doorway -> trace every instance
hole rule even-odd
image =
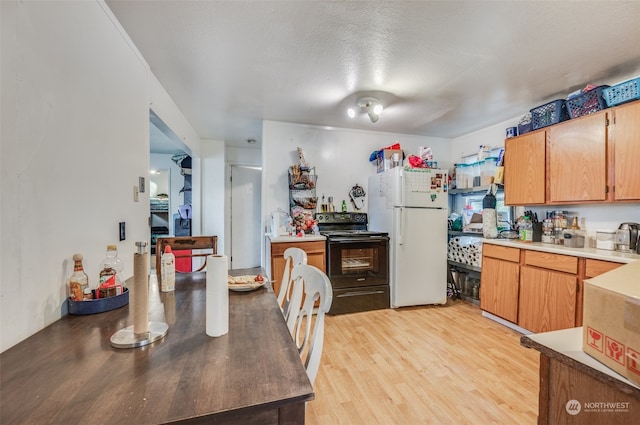
[[[158,237],[171,236],[170,221],[170,187],[169,170],[164,169],[162,170],[151,170],[150,174],[149,183],[150,215],[150,231],[151,235],[150,240],[150,255],[156,255],[156,242]]]
[[[263,234],[261,220],[261,187],[262,169],[258,167],[231,165],[230,170],[231,194],[231,209],[230,213],[231,229],[230,246],[231,250],[230,267],[234,269],[257,267],[261,266],[261,248]]]

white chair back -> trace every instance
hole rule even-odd
[[[305,251],[296,247],[290,247],[285,250],[283,255],[286,260],[285,263],[284,270],[277,298],[278,303],[286,320],[288,317],[291,293],[290,289],[291,287],[291,271],[294,266],[301,264],[307,264],[307,255]]]
[[[291,275],[294,286],[291,301],[291,309],[288,324],[311,383],[315,380],[319,367],[323,347],[325,314],[329,311],[332,301],[332,286],[326,274],[316,267],[309,265],[297,265],[293,270]],[[304,295],[304,302],[301,306],[302,292]],[[317,300],[319,304],[318,308],[313,308]]]

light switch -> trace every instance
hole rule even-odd
[[[135,185],[133,188],[133,198],[134,202],[139,202],[139,189],[138,185]]]

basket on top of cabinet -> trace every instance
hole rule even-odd
[[[535,130],[565,121],[569,119],[566,106],[564,99],[558,99],[531,109],[531,121],[532,129]]]
[[[621,104],[627,102],[640,99],[640,77],[638,77],[607,88],[603,90],[603,97],[609,107]]]
[[[603,97],[603,91],[610,86],[607,85],[602,85],[566,100],[567,109],[569,116],[571,119],[583,116],[606,109],[608,106]]]

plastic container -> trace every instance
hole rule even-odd
[[[171,247],[167,244],[161,258],[161,283],[160,288],[162,292],[170,292],[175,290],[175,276],[176,272],[175,267],[175,256],[172,252]]]
[[[476,162],[472,164],[471,163],[472,177],[472,185],[468,187],[477,187],[481,186],[481,177],[480,170],[484,161],[483,159],[482,161]]]
[[[457,189],[464,189],[472,187],[472,180],[473,182],[470,165],[466,164],[456,164],[456,185]]]
[[[616,230],[596,230],[596,249],[611,250],[615,250]]]
[[[482,163],[480,167],[480,185],[483,186],[489,185],[493,182],[496,172],[497,167],[496,165],[497,157],[487,157]]]
[[[531,114],[531,118],[532,130],[535,130],[565,121],[569,119],[565,102],[562,98],[537,107],[530,110]]]
[[[635,100],[640,99],[640,77],[638,77],[604,89],[602,93],[603,98],[609,107]]]
[[[569,229],[564,231],[564,246],[574,248],[583,248],[585,245],[585,236],[584,231],[571,229]]]
[[[97,298],[104,298],[122,294],[124,286],[121,276],[124,266],[122,262],[118,257],[117,249],[117,245],[107,245],[106,258],[101,262],[98,288],[96,291]]]
[[[610,86],[602,85],[582,94],[569,99],[566,102],[567,110],[570,118],[575,118],[593,113],[607,108],[608,106],[602,95],[603,90]]]

